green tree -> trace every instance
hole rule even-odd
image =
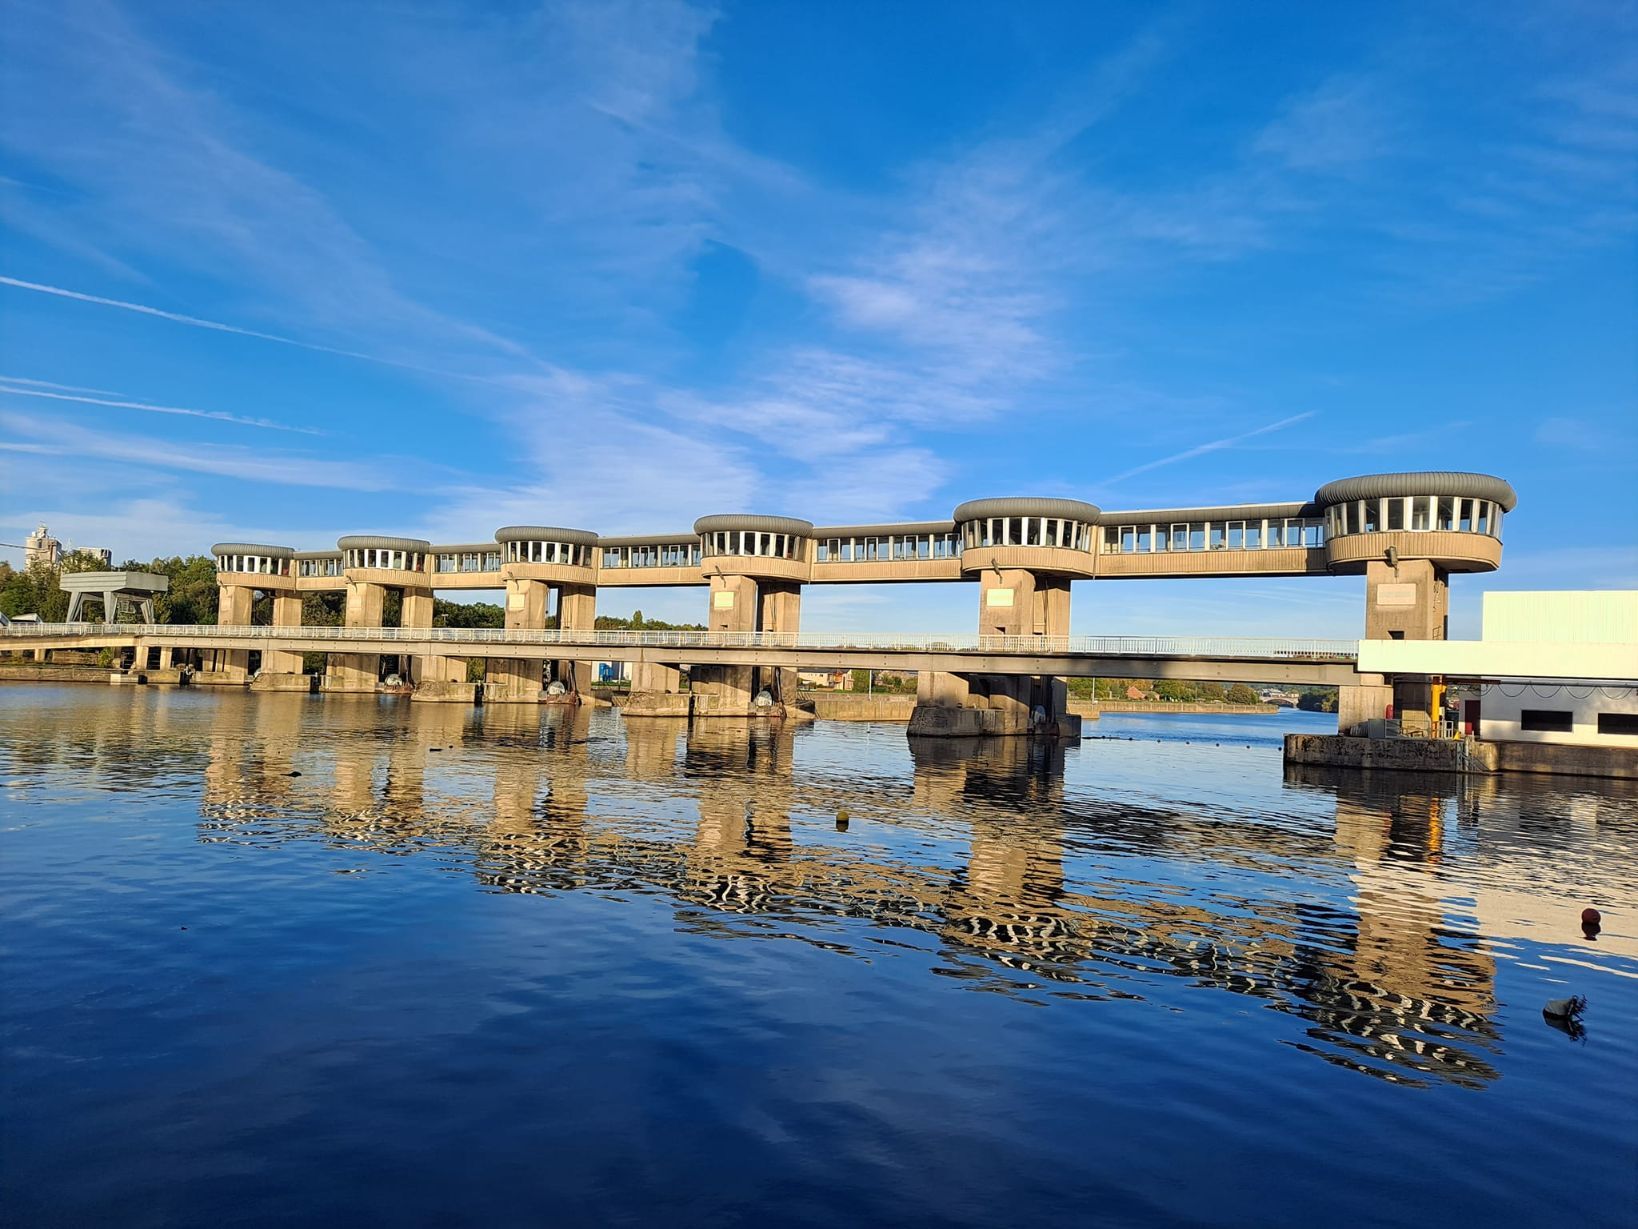
[[[1337,689],[1317,686],[1306,689],[1299,694],[1297,707],[1303,711],[1326,712],[1335,712],[1337,708]]]
[[[435,598],[433,623],[434,627],[465,628],[485,628],[498,629],[505,627],[505,611],[500,605],[488,602],[461,603]]]
[[[1229,703],[1240,705],[1255,705],[1260,703],[1260,698],[1251,687],[1243,683],[1236,683],[1228,690],[1227,699]]]
[[[1227,693],[1222,684],[1215,682],[1205,682],[1198,685],[1198,696],[1201,700],[1217,702],[1223,702],[1227,697]]]

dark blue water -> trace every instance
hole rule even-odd
[[[0,1207],[14,1225],[900,1224],[1632,1225],[1638,1157],[1638,793],[1598,780],[1296,775],[1282,772],[1278,733],[1325,717],[1108,717],[1067,751],[1019,741],[909,745],[902,727],[822,724],[778,732],[495,707],[486,711],[386,700],[16,685],[0,688]],[[1544,1022],[1541,1004],[1575,992],[1589,999],[1579,1038]],[[1595,942],[1577,924],[1589,902],[1606,914]]]

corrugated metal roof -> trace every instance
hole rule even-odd
[[[383,549],[428,552],[431,548],[431,543],[425,540],[375,535],[349,535],[339,539],[337,545],[340,550],[344,551],[352,549]]]
[[[801,536],[810,536],[814,528],[811,522],[795,518],[753,514],[716,514],[702,517],[695,521],[694,528],[697,535],[720,531],[738,531],[780,533]]]
[[[1003,497],[967,501],[957,506],[952,516],[957,523],[994,517],[1037,516],[1071,519],[1092,523],[1098,522],[1100,510],[1096,505],[1072,499],[1033,497]]]
[[[238,543],[219,543],[211,546],[211,554],[216,555],[235,554],[286,559],[294,557],[296,552],[291,547],[260,544]]]
[[[591,531],[569,528],[538,526],[508,526],[496,530],[495,540],[500,543],[519,541],[545,541],[592,546],[598,543],[598,535]]]

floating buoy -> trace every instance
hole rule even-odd
[[[845,809],[839,809],[836,815],[835,826],[837,831],[847,831],[849,826],[850,816],[848,811]]]
[[[1601,914],[1596,908],[1588,907],[1581,912],[1581,922],[1584,927],[1596,927],[1601,925]]]
[[[292,770],[286,775],[293,778],[296,777],[300,777],[302,774],[299,770]]]

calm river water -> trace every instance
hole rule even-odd
[[[1296,775],[1282,771],[1279,733],[1331,717],[1106,717],[1079,746],[909,744],[901,726],[823,724],[775,731],[497,706],[484,711],[383,699],[17,685],[0,688],[0,1218],[10,1225],[510,1224],[851,1225],[1633,1225],[1638,1182],[1638,791],[1598,780]],[[1545,1022],[1544,1001],[1586,995],[1583,1037]],[[1587,903],[1606,914],[1595,942],[1578,925]]]

